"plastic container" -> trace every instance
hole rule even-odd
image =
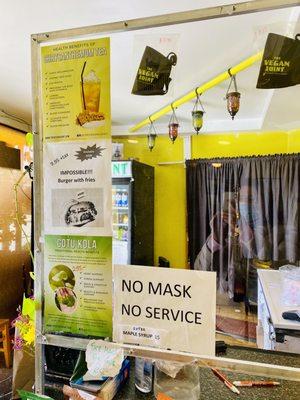
[[[279,268],[281,274],[282,296],[282,303],[286,306],[300,306],[300,267],[292,265],[286,265]]]
[[[143,358],[136,358],[135,361],[135,385],[138,390],[143,393],[149,393],[152,391],[153,385],[153,364],[152,360],[148,360]]]
[[[200,386],[199,369],[197,365],[193,364],[185,364],[161,362],[155,362],[154,387],[154,393],[156,398],[160,392],[176,400],[184,400],[182,399],[197,400],[200,398]]]

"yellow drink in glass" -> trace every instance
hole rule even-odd
[[[83,81],[81,89],[82,105],[84,110],[88,112],[99,112],[100,101],[101,87],[101,82],[99,78],[98,78],[92,69],[87,76],[83,78]]]

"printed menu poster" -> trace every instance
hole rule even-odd
[[[48,143],[44,145],[44,199],[45,209],[44,218],[45,234],[75,234],[84,235],[111,236],[112,232],[111,223],[111,146],[110,140],[103,140]]]
[[[48,333],[66,333],[85,336],[112,337],[112,276],[111,237],[55,235],[45,235],[45,263],[44,286],[45,290],[44,313],[44,330]]]
[[[108,37],[100,39],[88,40],[65,43],[42,47],[41,52],[42,86],[43,133],[45,141],[62,141],[109,137],[111,129],[110,100],[110,42]]]

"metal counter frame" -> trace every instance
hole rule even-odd
[[[88,343],[88,339],[84,339],[57,335],[43,335],[43,317],[42,313],[43,307],[44,257],[43,218],[43,187],[44,183],[43,176],[43,131],[41,107],[41,75],[40,56],[41,44],[51,43],[89,36],[131,31],[206,20],[229,17],[290,7],[300,6],[300,1],[290,0],[281,1],[277,0],[257,0],[245,2],[162,15],[77,28],[45,33],[33,34],[31,38],[32,74],[32,96],[34,147],[34,227],[35,260],[34,265],[35,275],[36,323],[35,366],[35,392],[42,394],[44,386],[44,344],[71,348],[84,349]],[[193,360],[197,361],[200,366],[213,366],[233,371],[284,379],[300,381],[300,369],[223,358],[207,357],[191,354],[167,351],[151,348],[117,344],[125,349],[127,355],[186,362]]]

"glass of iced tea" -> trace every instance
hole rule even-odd
[[[83,109],[88,112],[99,112],[100,101],[101,87],[101,83],[100,79],[96,75],[94,70],[91,70],[88,75],[84,76],[81,87],[82,103]]]

